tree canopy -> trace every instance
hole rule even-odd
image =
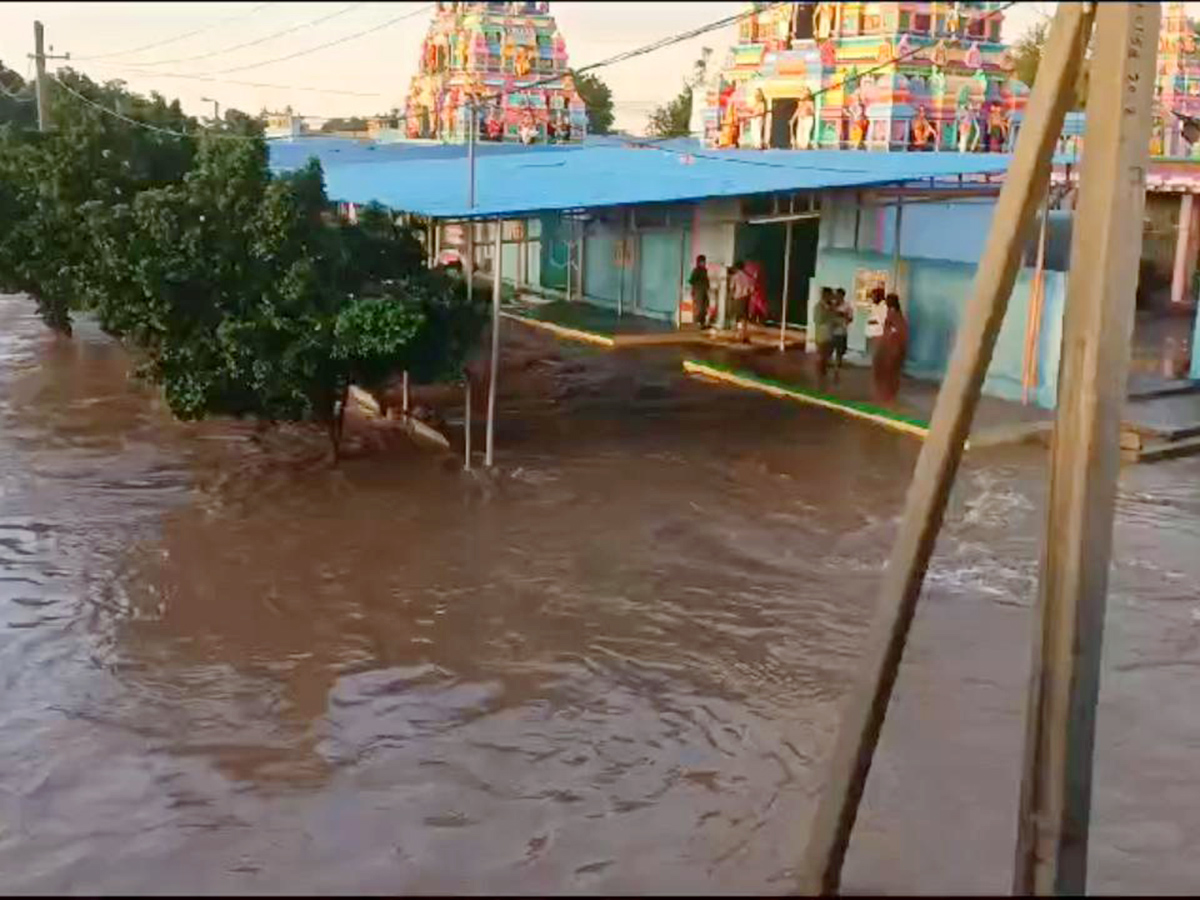
[[[588,133],[599,135],[606,135],[611,133],[614,121],[613,102],[611,90],[599,76],[591,73],[585,73],[575,77],[576,87],[586,107],[588,119]]]
[[[665,138],[674,137],[687,137],[690,133],[690,128],[693,88],[686,84],[675,98],[658,108],[650,115],[646,131],[652,136]]]
[[[1018,39],[1013,47],[1012,54],[1015,66],[1014,75],[1029,87],[1033,87],[1049,33],[1050,19],[1042,19],[1029,27]],[[1091,54],[1091,44],[1089,43],[1082,65],[1079,78],[1075,86],[1072,107],[1076,109],[1083,109],[1086,105],[1087,88],[1089,81]]]
[[[419,241],[383,207],[367,207],[354,225],[337,220],[326,194],[318,161],[283,176],[271,173],[260,122],[229,109],[219,127],[205,131],[174,102],[129,93],[119,81],[100,85],[66,69],[53,85],[53,130],[43,134],[13,118],[0,132],[0,268],[0,287],[30,293],[48,325],[69,332],[73,311],[87,311],[138,354],[140,374],[161,385],[173,414],[184,419],[223,415],[325,422],[335,434],[336,411],[351,381],[371,389],[402,367],[421,379],[454,377],[484,326],[483,309],[467,304],[463,283],[425,269]],[[98,106],[118,111],[137,125],[104,112]]]

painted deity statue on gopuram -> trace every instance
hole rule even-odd
[[[724,64],[705,87],[704,141],[708,146],[754,148],[848,148],[901,151],[954,150],[964,152],[1004,152],[1028,97],[1028,88],[1015,77],[1013,56],[1001,40],[1004,4],[997,2],[797,2],[789,3],[754,3],[749,14],[740,20],[738,40]]]
[[[580,142],[586,133],[586,110],[569,70],[565,43],[546,2],[438,2],[432,23],[422,45],[421,61],[408,93],[403,124],[408,138],[460,143],[467,141],[469,115],[475,109],[478,141]]]

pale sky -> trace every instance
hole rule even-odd
[[[412,2],[327,3],[323,2],[206,2],[86,3],[0,2],[0,61],[25,76],[33,46],[33,20],[40,17],[53,53],[71,52],[71,65],[96,80],[125,79],[131,89],[147,94],[151,89],[180,100],[188,113],[211,115],[212,105],[201,100],[205,96],[251,113],[290,105],[302,115],[325,116],[369,115],[401,105],[417,63],[419,48],[432,13],[421,9],[432,4]],[[747,9],[745,2],[575,2],[551,2],[573,66],[581,66]],[[732,26],[599,71],[615,95],[617,126],[641,134],[650,110],[675,96],[703,46],[711,46],[718,63],[736,34]],[[1005,37],[1011,41],[1041,15],[1052,11],[1054,3],[1020,3],[1006,14]],[[363,31],[408,13],[416,14],[367,35],[288,60],[270,61]],[[241,49],[229,49],[328,16],[326,20]],[[158,41],[163,45],[132,52]],[[244,81],[278,86],[252,86]]]

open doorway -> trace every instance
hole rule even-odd
[[[793,5],[792,38],[798,40],[811,40],[815,37],[814,28],[814,22],[817,3],[813,2],[800,2]]]
[[[763,224],[738,224],[735,236],[735,258],[745,261],[754,260],[760,263],[764,273],[770,322],[779,323],[783,307],[785,249],[789,222],[771,222]],[[797,218],[791,222],[791,251],[789,264],[787,318],[789,324],[802,325],[807,323],[807,304],[810,280],[815,271],[819,230],[819,219],[815,218]]]
[[[771,110],[771,129],[769,137],[769,147],[776,149],[791,149],[791,119],[798,105],[797,98],[780,98],[772,101]]]

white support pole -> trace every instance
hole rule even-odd
[[[780,328],[780,341],[779,348],[782,353],[786,347],[786,333],[789,298],[791,253],[794,223],[790,219],[785,225],[785,248],[783,266],[782,306]]]
[[[1188,193],[1182,194],[1177,231],[1177,239],[1170,298],[1172,305],[1180,304],[1190,299],[1187,289],[1188,260],[1193,224],[1194,195]]]
[[[465,223],[466,233],[466,258],[464,268],[464,274],[466,281],[466,291],[468,306],[473,305],[475,256],[475,222],[471,220]]]
[[[406,417],[409,413],[410,408],[409,395],[409,374],[408,370],[403,370],[403,377],[402,410]]]
[[[471,431],[472,419],[472,411],[471,384],[469,372],[465,379],[464,435],[464,470],[471,471],[472,441]]]
[[[498,367],[500,316],[502,276],[502,220],[498,218],[495,225],[493,272],[492,337],[486,430],[485,463],[486,468],[492,468],[494,459],[494,430]]]
[[[581,301],[586,301],[585,283],[586,252],[586,233],[587,225],[586,221],[581,221],[579,227],[579,237],[578,260],[577,268],[578,272],[578,296]]]

